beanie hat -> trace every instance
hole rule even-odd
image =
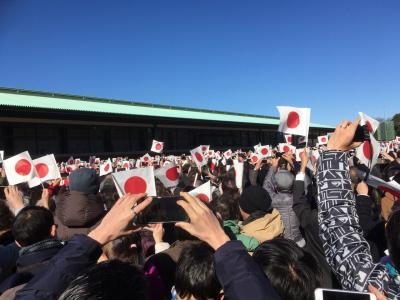
[[[274,177],[276,186],[278,192],[288,193],[292,192],[294,181],[294,176],[290,171],[286,170],[280,170],[276,172]]]
[[[69,187],[71,191],[76,191],[86,193],[97,193],[99,190],[100,185],[99,180],[99,178],[95,170],[86,168],[81,168],[72,172],[69,177]]]
[[[266,190],[259,186],[250,186],[243,190],[239,200],[239,205],[242,210],[247,213],[250,214],[257,211],[261,211],[267,213],[269,213],[272,209],[271,205],[272,201],[270,195]]]

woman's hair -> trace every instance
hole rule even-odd
[[[109,260],[117,260],[135,265],[142,265],[143,263],[142,253],[141,238],[138,233],[134,233],[127,236],[121,237],[107,244],[103,248],[104,253]]]
[[[0,231],[6,231],[11,230],[14,219],[14,215],[12,213],[9,208],[3,200],[0,200]]]

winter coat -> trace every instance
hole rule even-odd
[[[16,262],[19,256],[17,244],[13,243],[6,246],[0,246],[0,282],[2,282],[4,278],[5,278],[10,275],[15,267]]]
[[[318,163],[317,177],[318,191],[318,216],[320,227],[320,235],[328,263],[340,281],[343,288],[347,290],[368,291],[369,283],[385,293],[389,299],[398,299],[400,296],[400,286],[396,276],[392,276],[386,266],[379,263],[374,263],[371,255],[369,246],[362,233],[357,215],[356,208],[355,199],[348,170],[348,154],[340,151],[322,151]]]
[[[64,189],[57,195],[56,199],[55,222],[58,227],[57,230],[57,235],[60,240],[69,240],[76,234],[87,234],[98,225],[105,213],[104,205],[101,200],[100,196],[96,194],[73,191],[69,191]]]
[[[272,200],[272,207],[276,208],[279,212],[281,216],[284,227],[284,237],[293,241],[298,242],[304,241],[299,227],[300,223],[293,209],[293,193],[281,193],[276,191],[273,182],[273,177],[276,171],[271,167],[265,179],[263,184],[263,188],[268,191]]]
[[[239,225],[241,228],[241,234],[247,235],[253,237],[257,239],[259,243],[269,240],[271,240],[282,235],[284,228],[279,212],[274,208],[271,213],[265,214],[261,212],[257,212],[250,215],[249,218],[244,221]]]

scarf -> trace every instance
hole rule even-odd
[[[55,239],[46,239],[29,246],[23,247],[20,249],[19,254],[21,256],[33,253],[39,251],[47,249],[52,249],[57,248],[61,249],[63,246],[63,242],[59,240]]]

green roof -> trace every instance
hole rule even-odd
[[[15,89],[5,88],[0,88],[0,107],[4,106],[47,109],[56,110],[66,110],[86,112],[104,113],[124,115],[162,117],[170,118],[191,119],[230,122],[275,125],[279,125],[279,118],[267,116],[225,112],[211,110],[187,108],[171,106],[149,104],[131,101],[127,101],[80,96]],[[311,124],[311,127],[322,128],[333,128],[330,126],[315,124]]]

